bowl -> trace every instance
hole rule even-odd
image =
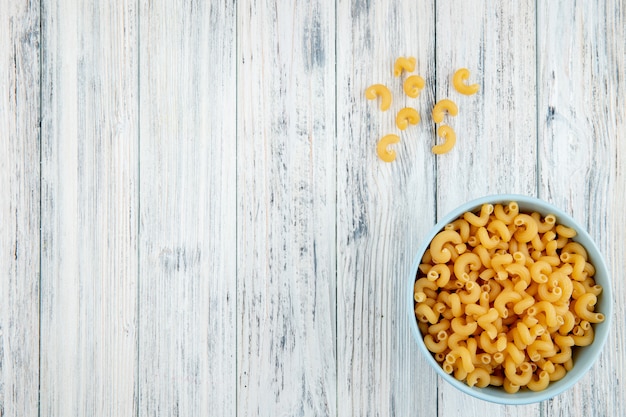
[[[445,381],[464,393],[483,400],[499,404],[512,405],[535,403],[549,399],[567,390],[583,377],[598,358],[607,339],[611,325],[612,313],[612,291],[608,269],[601,253],[589,234],[569,214],[542,200],[527,196],[511,194],[502,194],[483,197],[464,204],[444,216],[427,235],[415,257],[408,280],[406,299],[411,331],[420,350],[430,365]],[[414,311],[414,285],[419,265],[432,240],[445,226],[469,211],[476,212],[486,203],[505,205],[512,201],[517,202],[521,212],[538,212],[543,216],[553,213],[556,217],[556,223],[575,229],[578,235],[572,239],[585,247],[590,261],[596,270],[594,277],[596,283],[602,285],[603,290],[599,297],[594,311],[603,313],[605,317],[604,321],[593,325],[595,334],[594,341],[588,346],[575,348],[573,354],[573,366],[562,379],[552,382],[542,391],[521,390],[515,393],[508,393],[501,387],[488,386],[483,388],[471,387],[464,382],[458,380],[452,375],[446,373],[425,345]]]

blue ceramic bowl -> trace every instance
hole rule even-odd
[[[442,218],[424,239],[423,243],[416,255],[407,283],[406,301],[412,333],[420,350],[433,369],[448,383],[465,393],[480,399],[501,404],[526,404],[540,402],[556,396],[573,386],[591,367],[598,358],[607,339],[611,327],[612,311],[612,289],[608,270],[602,255],[590,236],[570,215],[546,202],[532,197],[510,194],[502,194],[483,197],[462,205]],[[470,387],[465,383],[444,372],[441,366],[426,347],[423,341],[423,337],[418,327],[414,312],[413,286],[420,262],[432,239],[447,224],[455,220],[468,211],[477,212],[484,203],[505,205],[512,201],[517,202],[521,212],[538,212],[543,216],[553,213],[557,219],[557,223],[575,229],[578,234],[573,240],[584,246],[588,253],[590,263],[594,265],[596,271],[594,280],[603,287],[594,310],[605,315],[605,321],[594,325],[595,337],[593,343],[585,347],[576,347],[573,354],[574,366],[561,380],[550,383],[544,391],[535,392],[525,389],[513,394],[505,392],[503,388],[490,386],[485,388]]]

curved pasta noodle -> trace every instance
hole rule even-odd
[[[463,219],[458,219],[448,224],[443,228],[446,230],[453,230],[458,232],[462,238],[462,242],[467,242],[470,235],[470,226],[468,222]]]
[[[490,236],[487,230],[483,225],[477,229],[476,236],[478,237],[480,244],[487,249],[493,249],[497,247],[500,242],[500,238],[496,235]]]
[[[464,219],[473,226],[478,227],[482,227],[486,226],[489,219],[494,210],[494,206],[490,204],[483,204],[481,207],[479,216],[471,212],[467,212],[463,214],[463,219]]]
[[[511,202],[505,207],[500,204],[495,205],[494,210],[494,214],[497,219],[502,221],[508,225],[512,223],[514,219],[519,213],[519,205],[515,202]]]
[[[563,225],[557,225],[556,228],[556,232],[559,236],[564,237],[570,239],[576,236],[578,234],[577,233],[573,228],[567,227]]]
[[[379,97],[381,98],[380,107],[380,111],[385,111],[389,109],[391,105],[392,101],[392,95],[389,89],[385,85],[381,84],[374,84],[367,88],[365,92],[366,98],[370,100],[374,100]]]
[[[470,269],[475,271],[480,269],[482,265],[481,261],[478,255],[472,252],[467,252],[462,254],[458,257],[454,263],[454,273],[457,279],[466,282],[470,280],[470,277],[468,273]]]
[[[481,290],[479,285],[473,281],[468,281],[465,285],[465,289],[458,292],[459,297],[462,303],[465,305],[476,303],[479,299],[481,294]]]
[[[448,344],[446,339],[437,341],[435,339],[432,335],[429,334],[424,337],[424,342],[428,350],[434,353],[441,353],[445,352],[448,348]]]
[[[408,97],[414,98],[418,97],[421,91],[425,86],[425,82],[423,78],[418,75],[410,75],[405,81],[403,85],[403,89],[405,93]]]
[[[461,336],[468,336],[475,332],[478,324],[475,322],[465,322],[465,320],[459,317],[455,317],[455,318],[451,320],[451,327],[454,333]]]
[[[541,391],[547,388],[547,387],[550,382],[550,376],[548,372],[544,370],[542,370],[528,382],[527,387],[532,391]]]
[[[506,224],[501,220],[495,219],[490,222],[487,228],[487,231],[498,235],[501,241],[508,242],[510,241],[512,236],[510,231]]]
[[[406,107],[399,111],[396,117],[396,125],[400,130],[404,130],[408,128],[409,124],[413,125],[417,125],[420,121],[420,116],[418,112],[414,108]]]
[[[399,143],[400,139],[397,135],[389,134],[380,139],[377,145],[377,152],[380,159],[386,162],[391,162],[395,160],[396,156],[396,152],[393,150],[389,150],[388,146],[392,144]]]
[[[445,112],[451,116],[456,116],[458,113],[458,108],[454,102],[448,99],[442,99],[436,103],[432,111],[432,116],[433,120],[436,124],[443,122]]]
[[[444,139],[443,143],[432,147],[432,152],[435,154],[444,154],[450,151],[454,146],[456,142],[456,135],[453,129],[450,126],[444,125],[438,128],[437,132],[438,136]]]
[[[467,379],[467,384],[471,387],[475,386],[479,388],[483,388],[488,386],[491,382],[491,377],[488,371],[483,368],[476,368],[468,374]]]
[[[514,235],[519,242],[529,242],[537,235],[538,231],[538,227],[537,223],[530,215],[521,213],[517,215],[514,220],[514,223],[518,228]]]
[[[416,62],[416,57],[400,57],[395,60],[394,66],[394,76],[399,77],[403,71],[409,72],[413,72],[415,70]]]
[[[432,281],[435,281],[437,286],[441,288],[445,286],[449,282],[451,275],[450,269],[447,265],[443,264],[435,264],[429,271],[426,278]]]
[[[582,319],[587,321],[591,323],[598,323],[604,321],[605,317],[602,313],[597,313],[593,311],[589,308],[595,306],[597,299],[596,295],[592,293],[585,293],[580,296],[576,301],[574,305],[574,310],[578,316]]]
[[[583,257],[583,258],[586,262],[588,259],[588,255],[586,250],[580,243],[572,241],[571,241],[566,244],[565,244],[561,250],[561,253],[570,253],[577,254]]]
[[[571,273],[573,279],[578,281],[582,281],[588,276],[584,271],[586,262],[583,256],[581,254],[565,252],[560,254],[560,260],[564,262],[572,265],[573,269]]]
[[[529,316],[535,316],[540,313],[544,313],[545,319],[546,324],[550,327],[556,326],[558,323],[556,313],[554,306],[550,303],[544,300],[536,303],[526,311]]]
[[[453,76],[453,85],[456,90],[460,93],[466,95],[472,95],[478,92],[480,88],[478,84],[474,84],[468,85],[464,83],[469,79],[470,71],[465,68],[461,68],[455,72]]]
[[[415,313],[419,320],[424,322],[427,321],[431,324],[437,323],[438,318],[439,314],[435,313],[428,305],[423,303],[419,303],[415,308]]]
[[[445,230],[438,233],[432,240],[430,246],[430,250],[433,261],[437,263],[444,263],[448,262],[451,258],[451,254],[449,250],[443,247],[445,243],[450,242],[454,244],[458,244],[462,243],[461,237],[456,231],[450,230]]]

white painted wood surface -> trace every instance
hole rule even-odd
[[[39,2],[23,2],[15,3],[10,0],[0,0],[0,191],[2,195],[0,199],[0,416],[38,415],[39,352],[39,256],[40,250],[39,233],[40,179],[38,134],[39,124],[40,65]]]
[[[520,2],[486,6],[483,2],[328,0],[152,1],[0,0],[0,201],[0,416],[377,416],[588,415],[621,416],[626,413],[626,321],[623,255],[626,251],[626,135],[626,7],[621,0],[592,5],[582,2]],[[586,226],[605,254],[612,274],[615,299],[614,330],[598,363],[572,390],[544,403],[506,408],[462,395],[436,377],[412,341],[402,294],[415,250],[436,219],[467,199],[499,191],[535,195],[559,205]],[[429,149],[436,141],[430,111],[435,101],[447,97],[457,101],[460,114],[449,122],[457,132],[457,145],[448,155],[434,156]],[[395,114],[403,105],[417,108],[423,121],[401,133],[395,162],[387,164],[376,157],[375,144],[383,134],[396,133]],[[417,99],[407,99],[391,69],[397,56],[414,56],[427,85]],[[364,88],[377,81],[391,86],[395,98],[391,110],[384,113],[364,97]],[[459,96],[451,87],[450,75],[464,65],[482,88],[477,96]]]
[[[137,242],[138,190],[138,164],[137,11],[135,5],[122,1],[100,2],[55,1],[43,0],[41,10],[41,154],[41,204],[40,347],[39,412],[45,416],[132,415],[136,408],[135,379],[137,364],[137,296],[138,263]]]

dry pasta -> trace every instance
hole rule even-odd
[[[425,86],[425,81],[421,76],[417,75],[410,75],[405,81],[403,85],[403,89],[405,93],[408,97],[414,98],[418,97],[421,91]]]
[[[403,71],[408,72],[412,72],[415,70],[416,62],[416,57],[400,57],[395,60],[394,66],[394,76],[399,77]]]
[[[378,97],[382,98],[381,99],[380,106],[380,110],[384,111],[388,110],[391,105],[392,101],[392,95],[389,89],[385,85],[381,84],[374,84],[367,88],[365,92],[366,98],[369,100],[374,100]]]
[[[417,274],[414,292],[416,317],[426,345],[445,372],[474,387],[497,386],[512,394],[521,390],[542,391],[552,382],[562,379],[573,366],[573,353],[577,346],[586,346],[593,342],[594,334],[593,324],[605,321],[605,316],[594,309],[603,288],[594,281],[595,270],[583,246],[572,240],[576,235],[575,230],[557,223],[556,216],[521,212],[516,201],[505,205],[483,205],[479,211],[466,213],[448,225],[433,238]]]
[[[386,162],[392,162],[396,157],[396,152],[393,150],[389,150],[388,146],[392,144],[399,143],[400,139],[397,135],[389,134],[380,139],[377,145],[377,152],[380,159]]]
[[[435,123],[439,123],[443,122],[445,111],[451,116],[456,116],[458,113],[458,108],[454,102],[448,99],[442,99],[436,103],[432,111],[432,118]]]
[[[469,70],[465,68],[461,68],[454,73],[453,80],[453,84],[455,89],[460,93],[466,95],[473,95],[479,91],[479,85],[477,84],[466,85],[465,82],[469,77]]]
[[[437,132],[439,137],[444,138],[444,143],[432,147],[432,152],[435,154],[443,154],[449,152],[454,146],[456,142],[456,135],[453,129],[449,126],[444,125],[439,127]]]
[[[401,109],[398,113],[396,117],[396,126],[401,130],[406,130],[410,123],[412,125],[417,125],[420,121],[420,116],[418,112],[413,108],[408,107]]]

